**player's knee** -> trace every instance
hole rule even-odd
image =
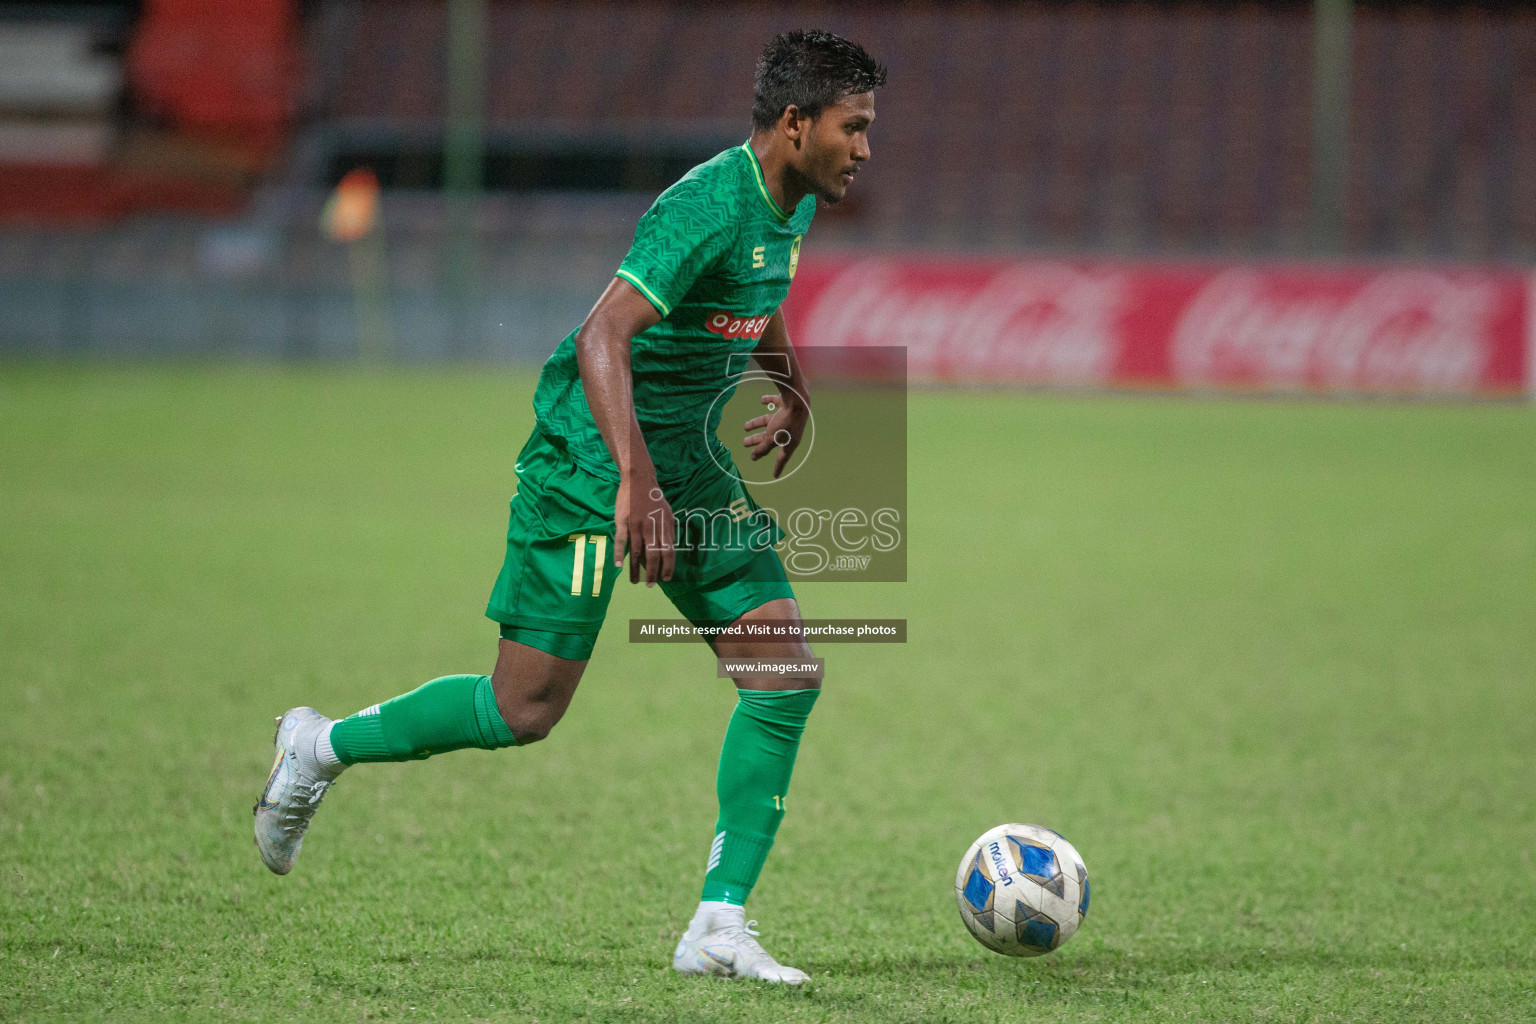
[[[554,723],[541,721],[533,724],[512,727],[513,734],[517,741],[518,745],[523,746],[546,739],[552,730]]]
[[[546,739],[562,716],[561,711],[547,702],[521,701],[498,701],[498,708],[505,722],[520,746]]]
[[[740,677],[732,679],[738,689],[766,692],[773,692],[793,690],[822,690],[822,680],[813,676],[774,676],[770,677]]]

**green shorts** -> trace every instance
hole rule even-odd
[[[587,660],[595,646],[616,581],[626,568],[613,565],[613,521],[617,484],[581,468],[570,455],[535,430],[517,459],[518,489],[511,502],[506,555],[485,614],[502,625],[501,636],[570,660]],[[781,536],[776,525],[760,510],[740,480],[709,462],[694,472],[661,485],[679,523],[674,579],[658,584],[680,613],[698,625],[724,625],[766,602],[794,596],[774,545]]]

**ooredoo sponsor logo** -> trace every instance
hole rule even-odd
[[[760,338],[771,315],[765,315],[754,317],[747,317],[720,309],[707,315],[705,325],[708,331],[721,335],[727,339],[735,339],[739,337],[746,337],[756,340]]]

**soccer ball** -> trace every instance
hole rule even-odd
[[[1089,907],[1089,883],[1086,868],[1076,849],[1058,833],[1038,825],[1009,823],[991,829],[973,843],[959,865],[954,886],[960,915],[971,934],[986,947],[1004,955],[1027,957],[1043,955],[1059,947],[1076,932]]]

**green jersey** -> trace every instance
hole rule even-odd
[[[801,240],[814,214],[815,197],[807,195],[791,213],[781,210],[768,191],[760,163],[746,142],[694,168],[657,198],[638,224],[631,249],[616,272],[657,308],[661,321],[635,337],[631,351],[635,408],[646,444],[661,480],[677,479],[690,473],[723,447],[716,436],[721,414],[770,318],[784,300],[798,264]],[[558,447],[566,449],[585,470],[614,481],[619,473],[594,422],[578,371],[574,331],[563,340],[543,367],[534,400],[538,431]]]

